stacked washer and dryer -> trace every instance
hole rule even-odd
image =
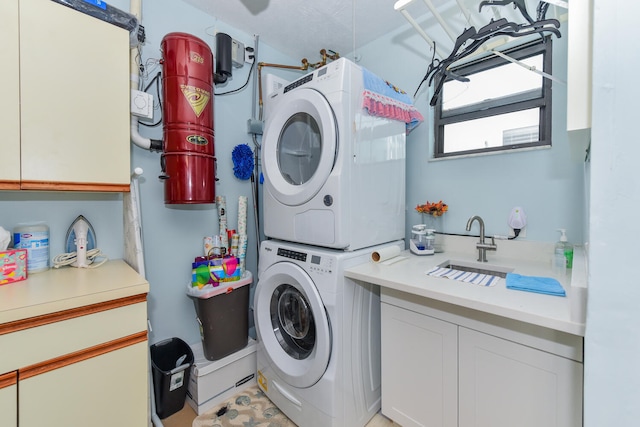
[[[380,309],[378,288],[343,277],[344,269],[369,261],[372,251],[395,245],[404,250],[405,216],[405,158],[406,128],[404,122],[371,116],[362,108],[364,88],[362,68],[342,57],[267,95],[265,102],[265,128],[262,141],[262,166],[264,178],[264,233],[269,239],[261,243],[254,308],[258,345],[257,356],[258,384],[280,410],[301,427],[363,427],[380,408]]]

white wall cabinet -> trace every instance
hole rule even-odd
[[[49,0],[4,0],[0,6],[0,35],[3,41],[0,51],[8,67],[8,73],[0,84],[0,128],[3,134],[0,144],[0,150],[3,154],[3,169],[0,173],[0,189],[65,190],[94,191],[128,191],[130,176],[129,100],[129,33],[125,30]]]
[[[593,0],[586,0],[581,2],[576,2],[570,6],[568,16],[568,47],[567,70],[568,77],[567,86],[567,131],[591,129],[592,64],[593,26]]]
[[[0,362],[0,387],[0,426],[15,426],[18,419],[20,427],[69,426],[84,424],[105,427],[117,425],[142,426],[147,424],[149,392],[146,294],[143,294],[52,313],[0,325],[0,348],[3,356]],[[17,381],[2,388],[2,378],[10,379],[17,371]]]
[[[2,167],[0,167],[0,190],[4,187],[14,189],[19,188],[20,172],[20,115],[19,108],[20,102],[19,93],[19,27],[18,23],[19,11],[17,0],[5,0],[0,2],[0,34],[2,41],[0,45],[0,57],[3,58],[2,75],[0,82],[0,132],[4,135],[0,139],[0,152],[2,160]]]
[[[382,306],[382,413],[405,427],[540,427],[582,427],[582,397],[583,391],[582,338],[518,322],[393,290],[382,288],[381,294]]]
[[[568,47],[567,70],[567,128],[572,157],[584,162],[586,150],[590,141],[592,113],[592,56],[593,34],[593,0],[586,0],[579,2],[574,2],[570,5],[568,15]]]

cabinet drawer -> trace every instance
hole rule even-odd
[[[7,427],[17,426],[17,373],[16,371],[0,375],[0,426]]]
[[[91,425],[93,427],[128,426],[147,426],[148,396],[147,358],[148,350],[147,342],[144,341],[58,368],[24,379],[20,378],[19,397],[20,427]]]
[[[146,301],[95,312],[91,310],[99,309],[99,305],[87,307],[88,313],[83,315],[82,311],[74,310],[69,312],[69,318],[7,333],[0,335],[0,347],[4,356],[0,359],[0,372],[7,372],[78,351],[123,337],[146,331],[147,327],[147,318]],[[64,318],[66,311],[51,315]],[[4,325],[0,325],[0,333]]]

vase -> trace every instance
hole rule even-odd
[[[431,229],[435,230],[435,234],[436,238],[434,244],[434,249],[437,254],[443,252],[443,246],[444,220],[443,216],[435,216],[428,214],[422,214],[422,222],[426,225],[427,229]]]

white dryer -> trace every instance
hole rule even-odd
[[[265,181],[264,204],[264,234],[271,238],[336,249],[353,250],[404,238],[405,230],[405,165],[406,125],[402,122],[369,115],[362,107],[364,87],[361,67],[342,57],[281,88],[269,97],[269,109],[262,141],[262,168]]]
[[[362,427],[380,410],[381,396],[380,347],[380,300],[377,286],[354,281],[343,276],[344,269],[369,261],[373,250],[394,245],[404,249],[404,241],[398,241],[356,251],[339,251],[272,240],[261,243],[258,279],[254,300],[254,315],[258,342],[257,353],[258,384],[273,403],[295,423],[301,427]]]

